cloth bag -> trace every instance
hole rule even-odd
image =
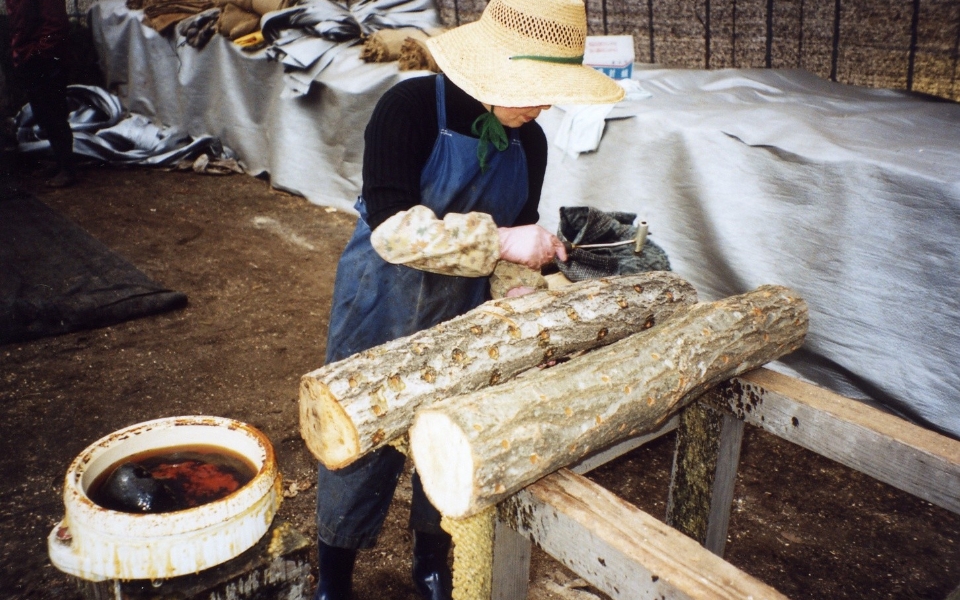
[[[671,271],[667,254],[657,245],[647,238],[639,254],[635,252],[635,246],[631,244],[602,248],[575,248],[568,252],[568,260],[564,262],[557,261],[558,268],[570,281],[574,281],[651,271]],[[609,243],[636,239],[637,227],[632,225],[637,216],[635,213],[619,212],[604,212],[591,207],[561,207],[559,211],[560,219],[557,234],[560,241],[575,245]]]

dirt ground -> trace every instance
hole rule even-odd
[[[172,415],[207,414],[235,418],[260,428],[273,442],[285,480],[305,486],[316,483],[315,466],[297,432],[297,388],[300,375],[321,366],[336,261],[351,232],[355,218],[271,189],[266,181],[243,175],[223,177],[154,170],[88,167],[76,188],[52,191],[25,176],[20,183],[160,283],[189,296],[186,309],[99,329],[0,347],[0,599],[79,599],[73,582],[49,563],[44,539],[62,516],[62,479],[71,460],[95,439],[134,423]],[[943,599],[960,584],[960,517],[749,427],[742,453],[726,559],[795,599]],[[404,526],[410,497],[408,476],[404,478],[377,548],[361,554],[356,573],[357,599],[415,599],[409,579],[409,535]],[[669,435],[596,470],[590,477],[660,519],[664,515],[673,441]],[[538,551],[535,556],[530,599],[593,598],[573,575]],[[315,486],[284,501],[279,515],[312,539]]]

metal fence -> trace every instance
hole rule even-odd
[[[834,81],[872,87],[906,89],[960,101],[960,0],[586,0],[590,34],[633,34],[637,60],[674,68],[802,68]],[[487,0],[438,0],[444,25],[452,26],[477,20]]]
[[[960,0],[586,0],[590,34],[630,34],[634,37],[637,60],[673,68],[802,68],[834,81],[872,87],[905,89],[960,101]],[[477,20],[487,0],[437,0],[444,25],[452,26]],[[96,0],[65,0],[70,14],[81,17]],[[0,0],[0,11],[5,12],[5,1]]]
[[[97,2],[97,0],[65,0],[66,6],[68,13],[71,17],[78,18],[82,17],[91,6]],[[0,13],[6,15],[6,4],[5,0],[0,0]]]

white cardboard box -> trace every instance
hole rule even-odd
[[[635,57],[633,35],[611,35],[609,36],[587,36],[585,45],[584,64],[592,67],[615,79],[629,79],[632,75],[633,64]]]

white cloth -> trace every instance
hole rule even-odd
[[[631,116],[630,104],[653,96],[643,89],[636,80],[619,80],[618,84],[626,90],[626,97],[617,105],[612,104],[592,105],[571,105],[558,107],[565,112],[553,143],[568,156],[575,159],[582,153],[596,151],[599,146],[605,126],[605,121],[610,118],[623,118]],[[615,107],[620,109],[613,113]]]
[[[594,151],[599,147],[605,124],[605,119],[613,108],[614,104],[602,104],[600,105],[579,105],[562,107],[565,113],[563,120],[559,126],[555,139],[555,145],[569,156],[575,159],[581,153]]]

